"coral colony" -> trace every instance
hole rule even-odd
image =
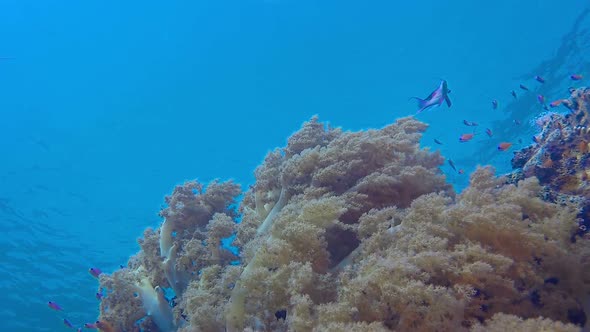
[[[124,267],[110,274],[99,273],[101,304],[97,327],[105,331],[466,331],[579,331],[590,314],[590,243],[587,234],[589,215],[588,159],[590,90],[578,89],[565,103],[572,111],[566,116],[552,115],[541,121],[535,144],[515,154],[513,175],[497,177],[491,167],[479,167],[470,177],[470,186],[457,196],[439,169],[446,161],[439,153],[418,147],[427,125],[408,116],[378,130],[347,132],[324,125],[315,116],[289,139],[286,147],[272,151],[255,171],[256,183],[244,192],[234,182],[189,183],[176,187],[160,213],[165,222],[157,229],[147,229],[139,242],[141,249]],[[232,246],[222,245],[222,240],[232,238]]]

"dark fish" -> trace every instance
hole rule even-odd
[[[519,120],[515,120],[517,119],[513,120],[513,123],[516,125],[521,125],[521,121]]]
[[[522,84],[519,85],[519,86],[522,90],[529,91],[529,88],[525,86]]]
[[[493,136],[493,134],[491,130],[492,129],[487,128],[486,129],[485,131],[488,136],[491,137]]]
[[[284,309],[283,309],[275,312],[275,316],[277,320],[284,319],[282,320],[286,320],[287,315],[287,311]]]
[[[515,91],[513,90],[512,89],[511,94],[516,100],[517,96],[517,95]]]
[[[64,325],[70,328],[74,328],[73,324],[67,319],[65,317],[63,320]]]
[[[436,144],[443,145],[443,143],[439,141],[439,140],[435,138],[434,141]]]
[[[535,80],[536,80],[541,83],[545,83],[545,79],[540,76],[536,75],[538,76],[535,76]]]
[[[497,100],[493,100],[492,102],[492,106],[494,110],[498,108],[498,102]]]
[[[454,163],[451,159],[448,159],[448,162],[451,168],[455,171],[457,171],[456,167]]]
[[[413,97],[410,99],[416,99],[418,104],[419,110],[418,108],[417,114],[433,106],[440,106],[444,102],[446,102],[447,106],[451,108],[451,102],[448,95],[451,91],[448,88],[446,80],[442,80],[438,88],[433,91],[427,98],[423,99],[417,97]]]
[[[545,97],[542,95],[538,95],[537,97],[538,101],[542,104],[545,104]]]

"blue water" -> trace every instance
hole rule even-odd
[[[205,183],[215,178],[232,178],[246,186],[253,182],[253,171],[269,149],[284,145],[287,137],[313,115],[350,131],[381,126],[416,112],[410,96],[426,96],[444,77],[450,84],[453,107],[428,110],[417,117],[431,125],[423,144],[440,150],[468,173],[479,163],[493,163],[501,172],[508,171],[511,153],[498,153],[494,148],[500,140],[529,140],[532,130],[528,124],[535,101],[535,91],[513,103],[509,92],[523,82],[535,89],[545,89],[549,99],[567,97],[567,75],[582,70],[590,77],[590,54],[574,48],[565,37],[572,39],[590,30],[586,1],[563,0],[437,1],[256,0],[158,1],[62,1],[3,0],[0,4],[0,149],[0,252],[0,325],[3,331],[66,331],[60,320],[66,315],[77,324],[97,319],[96,281],[86,271],[93,265],[111,272],[139,249],[135,241],[146,227],[159,225],[158,210],[173,186],[194,177]],[[472,142],[460,144],[457,136],[471,130],[462,124],[463,118],[494,129],[498,137],[489,140],[481,128]],[[544,67],[555,81],[541,88],[531,78]],[[457,175],[446,166],[442,167],[459,190],[465,185],[468,175]],[[66,314],[53,312],[45,305],[49,299],[63,305]],[[499,110],[491,110],[491,99],[500,101]],[[522,126],[509,126],[514,118],[522,119]],[[446,143],[435,147],[433,137]]]

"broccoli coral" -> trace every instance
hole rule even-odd
[[[233,207],[240,188],[231,182],[213,182],[206,187],[195,181],[176,187],[160,214],[166,220],[158,230],[147,230],[140,241],[141,251],[131,259],[127,268],[100,278],[107,295],[101,306],[101,317],[119,331],[137,331],[140,325],[150,330],[171,331],[378,331],[395,330],[429,331],[534,330],[552,329],[567,331],[585,325],[590,303],[590,247],[587,241],[571,241],[576,229],[577,206],[544,201],[540,182],[533,177],[509,184],[489,167],[480,168],[471,175],[469,188],[457,196],[439,169],[444,160],[439,153],[418,147],[420,139],[427,126],[409,116],[383,128],[350,133],[324,125],[315,116],[287,140],[287,146],[270,152],[255,172],[256,183],[245,192],[238,208]],[[232,236],[239,256],[221,245],[222,240]]]
[[[572,322],[571,313],[583,311],[582,304],[590,290],[588,244],[570,243],[569,236],[575,227],[575,209],[541,201],[537,196],[541,188],[534,177],[515,185],[501,185],[504,180],[495,178],[490,168],[480,168],[472,175],[470,187],[454,202],[443,194],[429,194],[416,199],[405,213],[398,215],[400,229],[393,234],[384,230],[391,224],[391,213],[383,214],[382,223],[387,227],[381,227],[363,242],[363,251],[353,263],[354,267],[341,275],[338,305],[344,302],[346,308],[356,308],[359,312],[349,321],[384,322],[390,329],[430,331],[466,329],[501,312],[525,318],[544,317],[563,322]]]
[[[418,142],[427,125],[410,118],[404,118],[383,129],[352,133],[326,127],[314,117],[289,139],[283,154],[274,150],[267,157],[264,164],[256,170],[257,181],[253,189],[255,206],[247,206],[252,200],[244,200],[242,210],[255,211],[239,229],[256,227],[256,231],[238,231],[238,244],[245,252],[246,259],[244,270],[233,291],[228,309],[227,330],[240,330],[255,323],[264,326],[271,324],[273,318],[270,314],[265,317],[256,317],[257,306],[247,306],[248,301],[264,305],[268,296],[277,298],[277,294],[253,293],[248,286],[253,279],[263,283],[274,275],[288,273],[284,268],[293,262],[307,262],[311,264],[313,274],[323,275],[346,259],[358,246],[360,242],[356,231],[360,216],[372,209],[394,206],[406,207],[416,198],[423,194],[444,190],[451,191],[437,167],[444,162],[439,154],[419,149]],[[310,287],[307,294],[310,298],[329,299],[325,294],[334,294],[334,290],[327,291]],[[282,295],[283,300],[274,304],[276,308],[293,306],[289,296]],[[241,234],[256,235],[251,240],[244,239]],[[274,197],[274,201],[268,202],[262,198]],[[294,319],[287,317],[287,323]]]

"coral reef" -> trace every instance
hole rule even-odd
[[[455,201],[443,193],[427,194],[415,200],[409,209],[382,213],[387,218],[362,218],[375,230],[362,244],[363,250],[339,278],[340,287],[337,301],[326,305],[322,309],[337,315],[336,321],[382,322],[386,328],[404,331],[454,331],[465,330],[487,321],[496,313],[512,314],[524,318],[544,317],[561,322],[581,323],[582,318],[572,319],[573,313],[583,313],[583,303],[587,300],[590,289],[589,259],[590,249],[587,242],[571,243],[570,237],[576,226],[574,209],[542,201],[537,195],[541,189],[536,178],[530,178],[516,185],[503,185],[503,178],[496,178],[490,168],[480,168],[471,176],[470,185]],[[391,219],[396,220],[395,232],[385,230],[378,223],[389,224]]]
[[[590,242],[586,239],[571,241],[580,226],[575,222],[580,206],[543,200],[543,185],[537,178],[524,176],[510,184],[505,177],[496,177],[492,168],[479,168],[471,175],[469,188],[457,196],[440,171],[444,159],[436,152],[419,148],[419,141],[427,125],[409,117],[377,130],[347,132],[324,125],[315,116],[287,140],[287,146],[270,152],[255,172],[256,183],[243,193],[235,183],[214,181],[206,187],[195,181],[176,187],[160,214],[165,220],[158,230],[147,229],[139,243],[141,249],[122,270],[100,276],[101,290],[105,292],[99,319],[115,331],[457,331],[541,330],[572,331],[585,325],[590,306]],[[231,237],[238,257],[220,242]]]
[[[538,178],[541,184],[545,186],[545,196],[547,200],[559,203],[571,202],[576,204],[579,211],[578,216],[579,230],[576,235],[583,236],[590,230],[590,109],[590,88],[581,88],[572,91],[570,98],[562,100],[561,104],[565,106],[571,111],[566,114],[549,113],[538,118],[537,123],[541,131],[533,137],[534,144],[516,152],[512,160],[512,167],[517,170],[511,174],[512,183],[524,178],[534,176]]]

